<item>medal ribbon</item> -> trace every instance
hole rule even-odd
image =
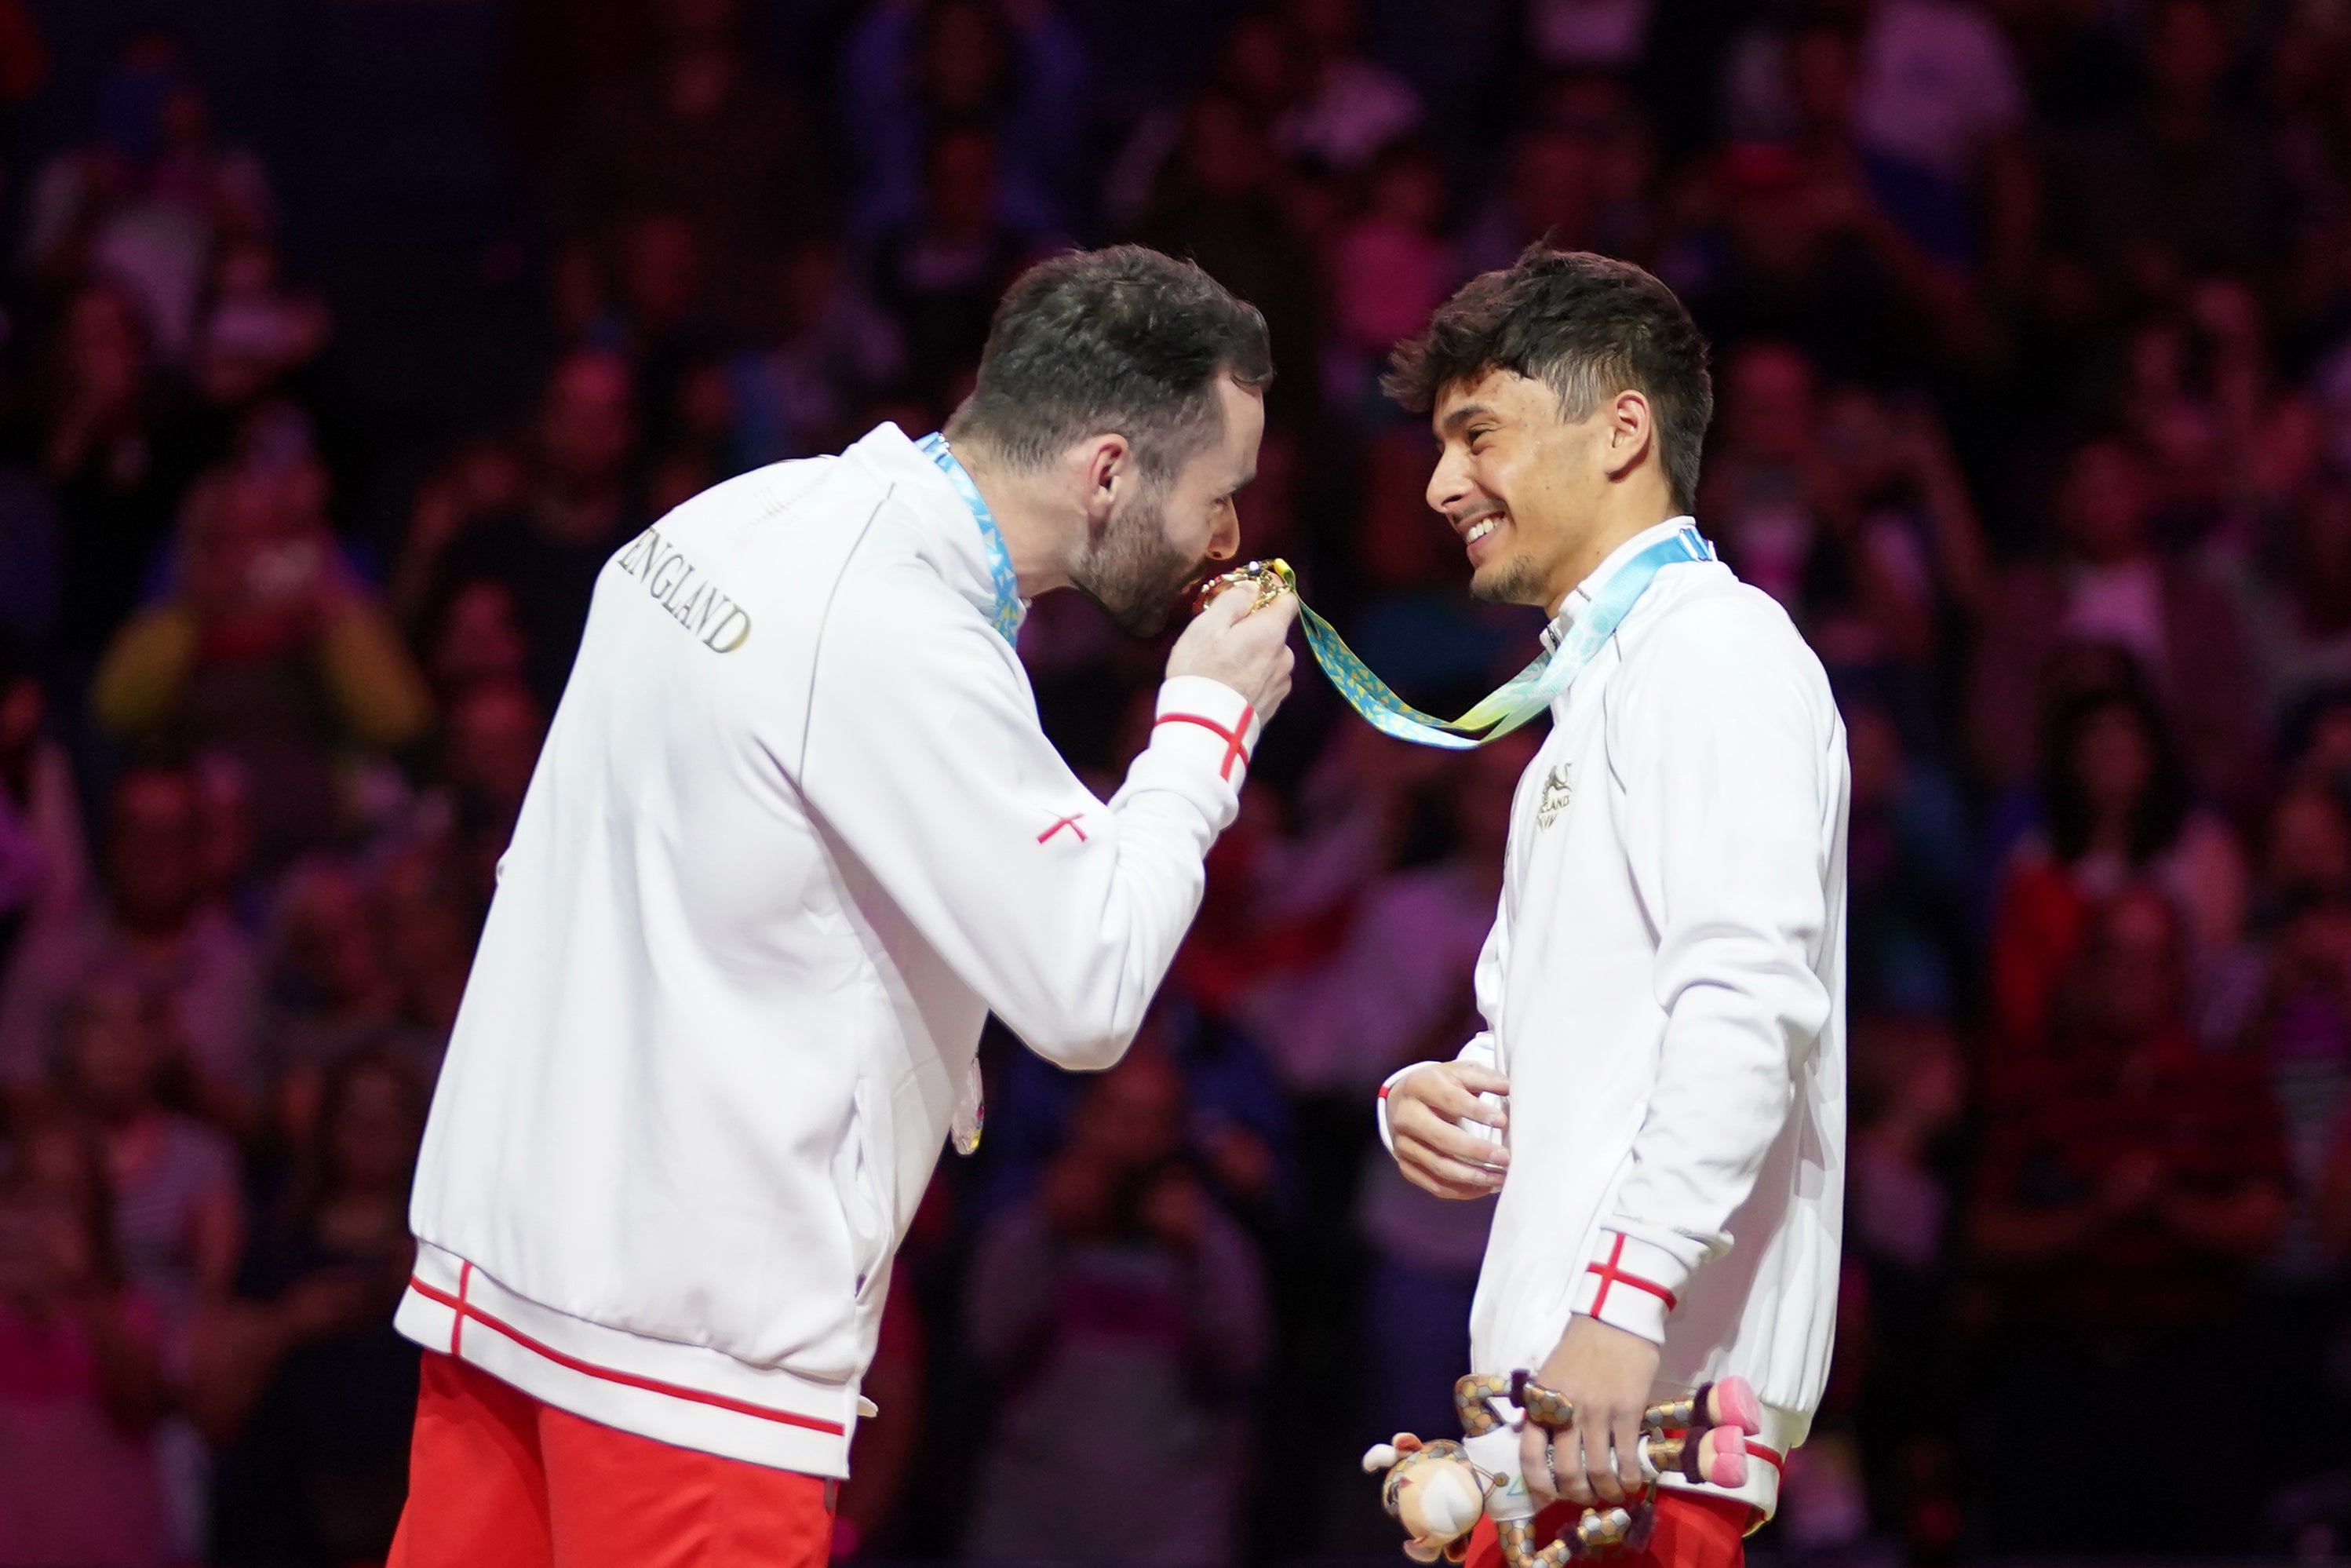
[[[1509,734],[1550,706],[1611,637],[1660,570],[1668,565],[1717,559],[1712,546],[1691,526],[1637,552],[1614,573],[1562,639],[1516,675],[1453,721],[1440,719],[1406,705],[1349,649],[1331,623],[1300,601],[1299,613],[1311,651],[1335,688],[1362,716],[1382,733],[1416,744],[1453,749],[1471,749]],[[1294,580],[1285,564],[1269,562],[1260,570],[1277,571],[1294,592]]]
[[[915,442],[916,448],[933,460],[964,500],[977,523],[996,595],[991,622],[1008,643],[1014,642],[1025,613],[1006,543],[991,511],[967,471],[953,453],[943,434],[934,432]]]

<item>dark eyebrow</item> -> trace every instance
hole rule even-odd
[[[1440,434],[1450,434],[1475,419],[1493,414],[1495,411],[1483,403],[1469,403],[1458,408],[1447,414],[1439,426]]]

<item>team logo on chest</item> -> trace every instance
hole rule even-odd
[[[1562,762],[1553,768],[1545,779],[1539,796],[1536,810],[1536,824],[1539,830],[1550,828],[1570,805],[1573,794],[1572,763]]]

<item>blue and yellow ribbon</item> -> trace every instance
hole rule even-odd
[[[1523,670],[1454,720],[1441,719],[1407,705],[1355,654],[1325,619],[1299,601],[1299,615],[1311,652],[1339,694],[1369,723],[1384,734],[1416,744],[1453,749],[1471,749],[1508,735],[1547,709],[1612,636],[1658,572],[1668,565],[1716,559],[1712,547],[1692,528],[1687,528],[1635,554],[1607,580],[1587,612],[1576,619],[1556,646],[1548,648]],[[1203,591],[1203,601],[1226,584],[1255,583],[1260,605],[1286,591],[1296,594],[1295,574],[1285,561],[1252,562],[1213,580]]]

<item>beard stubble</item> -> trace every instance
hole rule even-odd
[[[1154,636],[1163,628],[1184,589],[1199,575],[1203,562],[1173,546],[1167,537],[1163,494],[1154,486],[1111,517],[1071,574],[1071,585],[1099,606],[1125,632],[1140,637]]]

